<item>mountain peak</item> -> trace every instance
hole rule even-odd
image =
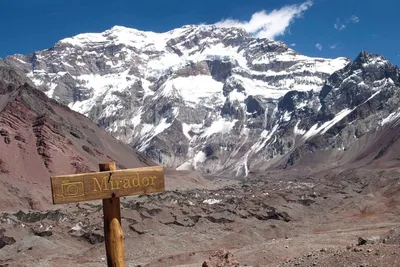
[[[373,53],[370,53],[366,51],[361,51],[354,61],[354,63],[358,64],[381,63],[388,63],[388,61],[384,56]]]
[[[133,29],[128,27],[117,25],[116,25],[114,26],[108,30],[111,31],[120,31]]]
[[[290,113],[282,117],[275,110],[281,97],[293,90],[301,92],[313,90],[318,92],[330,74],[349,63],[343,58],[334,59],[316,58],[301,55],[280,42],[250,36],[244,29],[233,27],[219,27],[215,25],[187,25],[164,33],[147,32],[121,26],[115,26],[101,33],[88,33],[61,40],[56,48],[38,52],[35,56],[15,56],[8,59],[11,64],[26,71],[35,84],[50,97],[89,117],[115,136],[167,166],[213,172],[221,171],[229,165],[229,155],[241,156],[232,149],[243,141],[243,134],[250,137],[242,147],[252,148],[235,168],[235,173],[248,172],[248,158],[267,146],[266,138],[277,130],[279,121],[285,122],[290,120]],[[308,94],[296,94],[297,100],[293,100],[293,109],[302,108],[317,109],[318,105],[307,105]],[[221,164],[209,170],[209,163],[219,158]],[[260,136],[259,148],[255,149],[253,136]],[[226,133],[231,135],[230,141],[224,142]]]

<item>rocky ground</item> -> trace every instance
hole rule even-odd
[[[169,190],[165,193],[145,196],[124,198],[122,202],[122,222],[125,235],[125,250],[127,266],[348,266],[399,266],[400,224],[398,203],[400,187],[396,169],[382,171],[360,170],[342,172],[339,176],[332,171],[328,174],[305,178],[300,172],[287,172],[285,177],[272,173],[261,175],[256,179],[234,182],[218,181],[218,186],[206,189]],[[102,220],[102,207],[99,201],[57,206],[52,210],[44,212],[26,211],[3,213],[0,217],[0,266],[106,266]]]

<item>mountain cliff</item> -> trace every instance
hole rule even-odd
[[[98,163],[117,161],[119,168],[123,168],[155,165],[155,163],[138,153],[128,146],[114,138],[86,117],[49,98],[42,92],[34,88],[24,74],[14,69],[0,60],[0,199],[0,210],[10,210],[21,207],[39,209],[47,207],[51,201],[50,176],[57,175],[98,171]]]
[[[182,170],[195,170],[209,174],[246,176],[251,172],[273,167],[286,168],[300,164],[312,155],[327,154],[317,159],[321,164],[334,162],[340,158],[354,159],[361,151],[351,154],[347,151],[361,139],[385,129],[397,120],[399,76],[399,69],[381,56],[362,52],[353,62],[346,58],[329,59],[308,57],[300,54],[281,42],[255,38],[243,30],[204,25],[190,25],[164,33],[145,32],[117,26],[102,33],[82,34],[61,40],[51,48],[28,55],[16,55],[5,58],[7,63],[27,75],[37,87],[50,97],[85,115],[120,140],[130,145],[159,163]]]

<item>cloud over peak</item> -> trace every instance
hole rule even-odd
[[[214,25],[221,27],[236,27],[245,29],[248,32],[253,34],[257,37],[262,38],[275,39],[276,37],[284,35],[287,29],[294,20],[294,19],[302,16],[304,11],[310,8],[313,4],[311,0],[309,0],[301,4],[293,5],[288,5],[283,7],[279,9],[275,9],[269,12],[264,10],[254,13],[249,21],[242,21],[231,19],[226,19],[219,22]]]

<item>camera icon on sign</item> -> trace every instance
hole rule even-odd
[[[62,191],[62,195],[65,197],[75,197],[84,196],[84,186],[83,182],[75,182],[63,181],[61,187]]]

